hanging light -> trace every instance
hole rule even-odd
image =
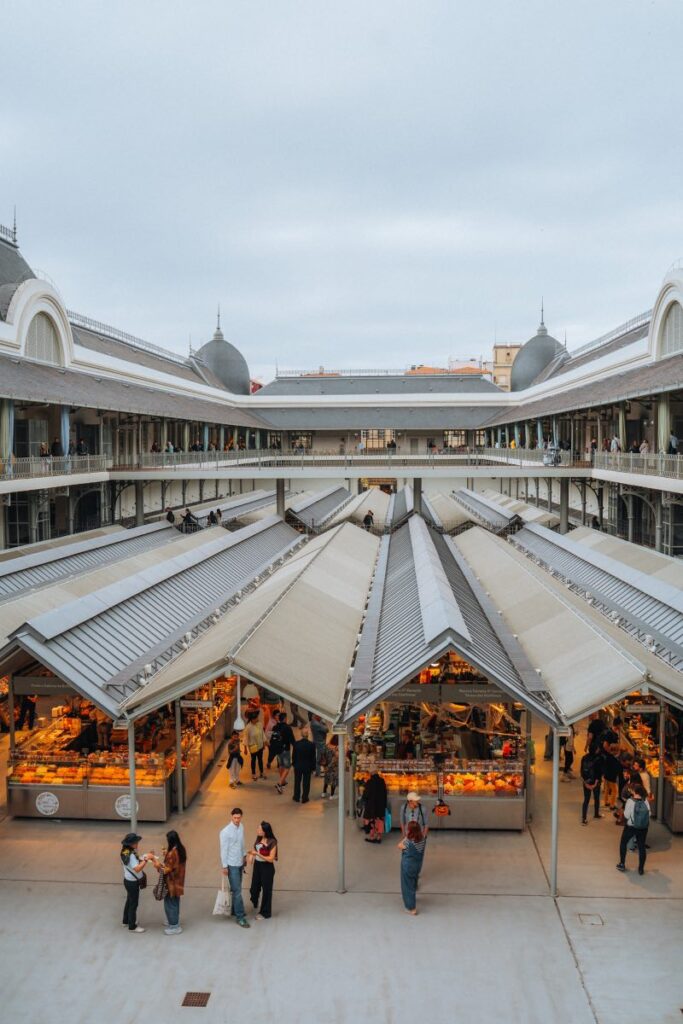
[[[245,727],[245,723],[241,716],[241,676],[237,675],[237,715],[233,724],[233,728],[238,731],[242,731]]]

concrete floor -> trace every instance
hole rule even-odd
[[[233,1020],[296,1022],[314,1017],[339,1024],[366,1018],[393,1024],[430,1018],[433,1022],[504,1019],[511,1024],[622,1024],[626,1019],[658,1024],[681,1019],[683,985],[678,974],[678,943],[683,923],[683,842],[654,824],[647,875],[615,872],[619,831],[609,819],[579,826],[580,782],[561,785],[559,896],[554,902],[547,894],[549,839],[549,765],[539,762],[535,821],[527,833],[431,833],[415,919],[400,912],[397,833],[379,847],[367,845],[353,822],[347,824],[347,895],[336,895],[336,803],[315,799],[304,807],[276,794],[271,781],[247,784],[238,791],[249,837],[260,817],[270,819],[281,842],[272,919],[243,932],[231,922],[210,916],[219,876],[217,835],[237,797],[228,787],[224,761],[218,764],[189,811],[168,823],[182,834],[189,851],[187,890],[182,907],[183,935],[169,938],[162,932],[162,912],[149,890],[142,894],[140,917],[148,932],[131,936],[119,923],[123,898],[117,845],[126,828],[117,823],[0,820],[0,962],[3,968],[6,1019],[21,1022],[140,1021]],[[143,848],[161,848],[165,826],[142,825]],[[180,1007],[186,990],[212,993],[206,1010]]]

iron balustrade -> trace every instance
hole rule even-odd
[[[43,478],[56,477],[80,474],[90,474],[108,471],[112,466],[111,456],[105,455],[74,455],[67,456],[48,456],[44,457],[36,456],[21,458],[12,457],[0,461],[0,480]]]
[[[646,454],[634,453],[602,453],[593,454],[593,465],[595,469],[610,470],[618,472],[661,477],[678,480],[683,479],[683,457],[677,454],[651,453]]]

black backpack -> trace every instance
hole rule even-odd
[[[580,770],[582,780],[587,783],[591,784],[596,781],[596,760],[594,756],[586,755],[582,758]]]
[[[283,751],[284,747],[283,738],[280,731],[279,724],[273,728],[270,739],[269,748],[270,755],[277,755]]]

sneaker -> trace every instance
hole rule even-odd
[[[237,781],[236,784],[236,786],[242,786],[243,784],[241,781]]]
[[[619,862],[616,866],[617,870],[621,872],[625,872],[626,870],[625,865]]]
[[[300,802],[299,798],[298,798],[294,796],[293,795],[292,800],[296,802]]]
[[[164,929],[164,933],[167,935],[174,935],[182,933],[183,929],[180,925],[176,926],[171,926]]]
[[[274,786],[279,794],[282,795],[283,791],[282,787],[279,783]]]
[[[309,798],[303,798],[301,801],[302,804],[308,803],[309,802]]]
[[[257,776],[255,775],[253,775],[252,778],[253,781],[257,781]]]
[[[260,780],[261,779],[265,779],[266,777],[266,775],[262,773],[262,774],[259,775]]]
[[[581,825],[582,824],[583,826],[587,826],[588,823],[586,819],[582,819]]]
[[[256,913],[255,919],[261,921],[265,920],[265,918],[259,912],[257,915]]]
[[[600,813],[596,814],[594,814],[594,819],[603,819],[604,817],[604,815]]]
[[[639,866],[638,870],[638,874],[641,876],[644,875],[644,868],[640,868]]]
[[[239,918],[238,920],[237,918],[237,923],[240,927],[245,928],[250,928],[250,926],[246,918]]]
[[[131,930],[134,933],[144,933],[146,929],[143,927],[137,926],[136,928]]]

